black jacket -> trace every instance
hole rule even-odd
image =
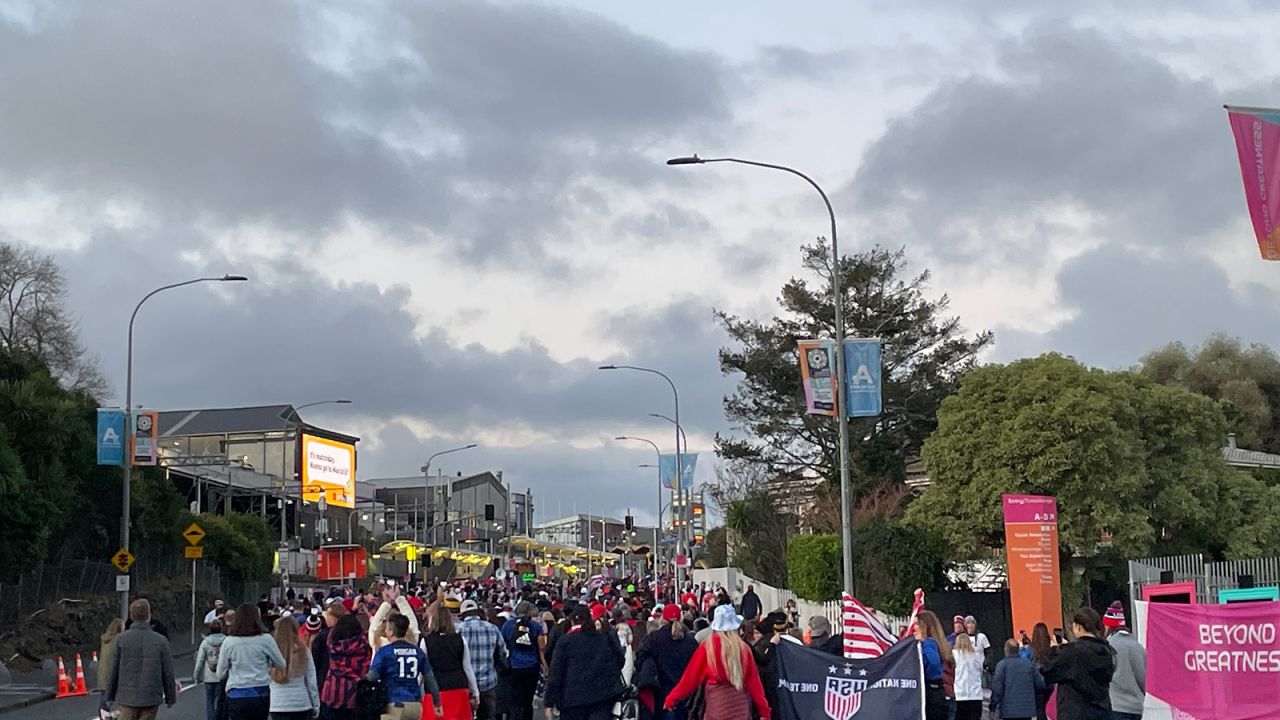
[[[818,643],[809,645],[810,647],[835,656],[843,657],[844,649],[844,639],[842,635],[832,635]]]
[[[648,636],[637,654],[635,667],[640,668],[645,662],[653,662],[656,666],[658,681],[655,697],[655,706],[661,708],[671,690],[676,686],[697,650],[698,646],[693,633],[686,630],[682,638],[678,640],[673,639],[670,623],[656,630]]]
[[[317,680],[322,686],[327,673],[329,663],[329,659],[327,647],[327,640],[330,632],[330,628],[325,626],[318,632],[313,640],[311,647],[311,651],[315,667]]]
[[[758,617],[761,613],[762,609],[762,604],[758,595],[753,591],[746,591],[743,596],[740,605],[741,613],[745,619],[750,619]]]
[[[625,659],[620,644],[615,633],[608,631],[592,631],[578,630],[566,634],[558,640],[545,692],[546,707],[560,709],[581,707],[614,700],[624,693],[621,674]]]
[[[1057,698],[1058,716],[1059,720],[1108,720],[1112,717],[1109,694],[1110,683],[1115,667],[1114,652],[1107,641],[1085,635],[1076,641],[1059,647],[1057,652],[1043,669],[1045,683],[1057,685]]]

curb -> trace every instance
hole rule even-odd
[[[49,691],[42,694],[31,697],[11,704],[0,706],[0,714],[6,713],[26,708],[48,700],[54,699],[55,693]]]

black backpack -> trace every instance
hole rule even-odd
[[[379,720],[386,711],[388,704],[388,696],[386,688],[381,681],[364,679],[360,679],[357,684],[356,714],[357,720]]]

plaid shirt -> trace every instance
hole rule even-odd
[[[494,624],[475,616],[469,616],[457,625],[458,632],[465,640],[479,692],[491,691],[498,683],[498,676],[495,664],[495,655],[500,654],[505,657],[508,655],[506,644],[500,631]]]

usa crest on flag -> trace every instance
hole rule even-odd
[[[825,687],[825,709],[828,716],[832,720],[850,720],[859,710],[861,703],[862,692],[866,690],[867,684],[866,680],[835,676],[827,676]]]

